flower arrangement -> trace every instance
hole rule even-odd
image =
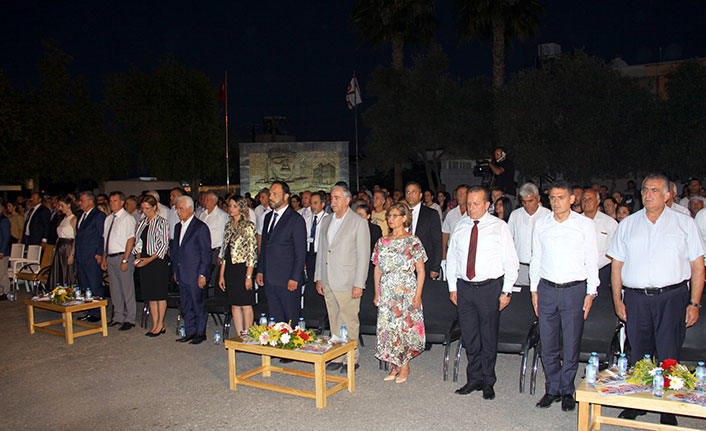
[[[298,326],[293,329],[290,323],[279,322],[273,325],[254,325],[249,328],[248,335],[252,338],[256,340],[262,345],[267,345],[287,349],[294,349],[302,347],[306,343],[310,343],[316,341],[316,337],[313,331],[309,330],[303,331]]]
[[[60,304],[68,302],[75,298],[75,291],[73,286],[69,287],[64,286],[62,287],[58,287],[51,291],[51,300],[53,303]]]
[[[697,380],[687,367],[673,359],[668,359],[662,362],[661,366],[657,366],[652,360],[642,359],[635,364],[631,371],[631,375],[627,380],[628,382],[643,385],[652,385],[654,377],[658,369],[662,369],[665,381],[664,385],[665,389],[677,390],[686,389],[694,389]]]

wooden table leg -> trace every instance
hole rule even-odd
[[[592,430],[600,430],[600,426],[601,426],[600,422],[597,422],[597,417],[601,416],[602,406],[599,404],[592,404],[591,407],[591,422],[593,423]]]
[[[271,365],[271,358],[270,356],[262,355],[262,366],[266,368],[265,369],[262,373],[263,377],[270,377],[271,375],[270,367]]]
[[[230,389],[234,391],[237,390],[237,381],[236,364],[235,349],[228,349],[229,374],[230,385]]]
[[[588,431],[589,421],[589,403],[585,402],[579,402],[578,415],[578,431]]]
[[[349,392],[355,392],[355,352],[356,351],[352,350],[347,353],[347,366],[348,388]]]
[[[70,345],[74,343],[73,331],[72,312],[63,313],[64,315],[65,336],[67,344],[71,344]]]
[[[109,335],[108,334],[106,314],[106,307],[101,305],[100,309],[101,319],[102,330],[102,334],[104,337]]]
[[[317,408],[326,408],[326,377],[325,362],[318,360],[315,363],[315,383],[316,405]]]
[[[35,308],[31,305],[27,305],[28,323],[29,327],[29,331],[30,335],[35,333],[34,326],[34,317],[33,308]]]

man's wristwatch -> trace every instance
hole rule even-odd
[[[120,262],[124,263],[128,263],[128,260],[126,259],[122,259],[122,261]]]
[[[253,278],[252,275],[246,275],[246,279],[252,279]]]
[[[509,298],[512,296],[512,291],[508,292],[503,292],[504,295]]]
[[[699,303],[695,303],[697,302],[690,301],[688,305],[691,306],[698,308],[696,309],[701,309],[702,307],[703,306]]]

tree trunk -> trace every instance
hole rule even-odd
[[[493,32],[493,43],[492,47],[493,65],[493,85],[496,89],[502,87],[504,82],[504,67],[505,45],[505,24],[501,17],[495,17],[492,24]]]
[[[200,183],[200,179],[196,178],[193,178],[191,182],[191,196],[194,201],[194,209],[196,209],[196,205],[198,204],[199,188]]]
[[[392,64],[392,66],[395,70],[400,71],[404,68],[404,37],[400,34],[393,34],[391,38]]]

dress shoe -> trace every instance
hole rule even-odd
[[[660,423],[663,424],[667,425],[678,426],[677,417],[673,414],[665,413],[661,413],[660,416]]]
[[[193,344],[195,345],[200,344],[207,339],[205,335],[197,335],[193,337],[193,338],[189,343],[189,344]]]
[[[166,332],[166,327],[163,327],[162,330],[157,332],[158,333],[149,332],[144,335],[151,337],[156,337],[162,334],[165,334]]]
[[[554,402],[558,402],[563,398],[559,395],[555,395],[547,393],[546,393],[535,406],[542,408],[547,408],[551,406]]]
[[[475,391],[482,390],[483,386],[481,383],[466,383],[465,385],[455,391],[456,394],[465,395],[469,394]]]
[[[618,418],[633,420],[637,417],[641,416],[646,414],[646,411],[642,410],[630,409],[624,409],[618,416]]]
[[[85,321],[90,322],[91,322],[95,323],[101,321],[101,318],[94,316],[89,316],[91,315],[87,316],[86,317]]]
[[[341,363],[333,362],[328,364],[327,363],[326,370],[331,371],[335,371],[341,369],[343,364]]]
[[[120,322],[111,320],[107,325],[108,326],[112,327],[116,326],[124,324],[122,323],[124,322]]]
[[[293,362],[293,360],[291,359],[284,358],[280,358],[279,362],[285,364]]]
[[[90,317],[88,314],[84,314],[84,315],[77,318],[78,321],[88,321]]]
[[[423,350],[427,351],[430,351],[432,348],[433,347],[432,343],[425,343],[425,349]]]
[[[575,408],[576,403],[573,396],[569,394],[565,395],[561,395],[561,407],[562,411],[573,411]]]
[[[347,368],[347,364],[342,364],[340,370],[340,371],[342,374],[347,372],[348,366]],[[354,367],[355,370],[359,370],[358,369],[360,366],[361,365],[356,363]]]
[[[489,384],[484,384],[482,388],[483,398],[487,400],[491,400],[495,399],[495,394],[493,386]]]
[[[195,338],[196,335],[194,334],[190,334],[192,335],[187,335],[183,337],[176,340],[176,342],[180,342],[185,343],[183,342],[188,342]]]
[[[131,329],[136,325],[132,324],[134,323],[124,322],[120,328],[117,329],[120,331],[126,331]]]
[[[7,301],[8,299],[6,294],[2,294],[1,296],[0,294],[0,301]]]

